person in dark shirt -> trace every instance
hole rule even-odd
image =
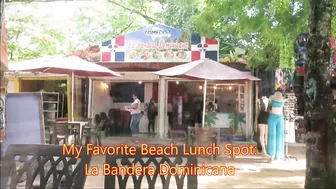
[[[153,98],[152,99],[151,97],[150,102],[148,105],[147,115],[148,119],[148,133],[152,132],[151,131],[151,129],[154,134],[155,120],[157,110],[155,104],[155,102]]]
[[[213,102],[209,102],[209,104],[207,106],[207,110],[206,111],[210,112],[214,112],[215,110],[215,105],[214,107]]]
[[[202,123],[202,113],[203,109],[201,108],[203,108],[202,103],[200,99],[199,99],[195,102],[196,108],[196,119],[195,117],[196,123],[200,124],[198,123]]]

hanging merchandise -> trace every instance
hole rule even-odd
[[[296,37],[295,49],[296,55],[296,69],[294,87],[293,86],[294,91],[297,96],[297,100],[298,112],[301,115],[305,114],[304,113],[304,103],[305,105],[304,96],[302,95],[304,88],[304,77],[303,77],[305,73],[305,66],[308,62],[308,51],[307,47],[308,39],[308,34],[306,33],[302,33]]]
[[[284,106],[284,110],[285,128],[285,142],[288,143],[295,143],[295,119],[298,112],[297,111],[297,99],[294,93],[286,93],[285,96],[286,97],[286,101]]]
[[[298,75],[304,75],[304,68],[305,66],[308,62],[308,52],[307,48],[308,38],[309,37],[307,33],[303,33],[303,34],[298,35],[296,39],[296,48],[295,46],[296,58],[297,58],[296,63],[297,71]],[[336,68],[336,39],[335,37],[331,37],[330,39],[331,57],[331,68],[334,69]]]
[[[275,74],[276,74],[275,78],[276,82],[275,86],[275,90],[287,91],[291,88],[293,84],[294,70],[289,68],[280,68],[278,69],[277,69]]]
[[[297,113],[297,99],[294,93],[287,93],[284,95],[286,99],[284,106],[284,133],[285,159],[290,160],[290,159],[294,159],[298,162],[298,158],[293,156],[289,156],[288,151],[288,143],[294,143],[296,142],[295,131],[296,128],[295,121]]]
[[[307,49],[308,35],[307,33],[303,33],[303,34],[298,35],[296,39],[296,48],[295,46],[296,57],[297,61],[296,59],[297,75],[300,76],[300,75],[303,76],[304,74],[304,68],[305,66],[308,62],[308,54]]]

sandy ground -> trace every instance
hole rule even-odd
[[[266,159],[260,156],[240,156],[234,159],[227,157],[220,157],[216,160],[212,160],[209,158],[199,158],[199,162],[203,162],[207,165],[216,166],[231,166],[235,167],[235,176],[198,176],[198,189],[225,188],[299,188],[303,188],[305,179],[305,149],[303,145],[289,146],[289,154],[294,155],[298,157],[298,161],[293,160],[289,161],[283,161],[273,162],[272,164],[268,163]],[[85,188],[89,189],[98,188],[104,188],[104,177],[101,172],[98,176],[88,176],[86,181]],[[125,143],[130,144],[129,138],[115,137],[110,138],[104,138],[102,142],[105,145],[117,145],[122,142]],[[102,171],[102,166],[105,160],[105,156],[94,156],[91,162],[91,166],[98,166]],[[142,140],[149,143],[162,144],[168,144],[170,141],[157,139],[149,139],[147,138]],[[173,178],[169,188],[177,188]],[[158,181],[154,188],[162,188],[162,184]],[[130,178],[128,187],[126,188],[133,189],[132,181]],[[148,188],[147,182],[144,182],[140,188]]]

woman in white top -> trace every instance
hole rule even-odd
[[[141,117],[142,117],[140,107],[141,103],[139,99],[138,99],[136,94],[134,92],[133,96],[134,102],[130,105],[132,106],[126,107],[131,113],[131,119],[130,126],[132,134],[132,138],[133,142],[138,143],[139,125]]]

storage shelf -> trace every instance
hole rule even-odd
[[[58,115],[63,115],[58,111],[62,110],[62,106],[64,105],[60,103],[60,93],[56,92],[42,92],[43,102],[43,109],[45,120],[52,119],[56,119],[60,116]]]

